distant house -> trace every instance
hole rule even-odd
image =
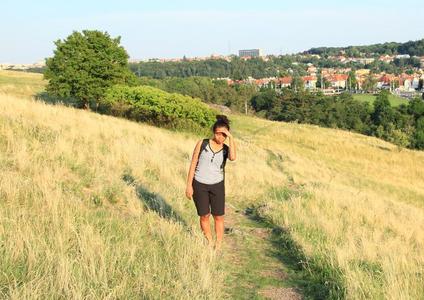
[[[359,69],[355,71],[355,75],[361,77],[361,76],[365,76],[369,74],[370,72],[370,70],[368,69]]]
[[[226,85],[233,85],[234,83],[234,81],[228,77],[223,77],[221,78],[216,78],[213,80],[220,81],[224,81],[228,84]]]
[[[346,83],[348,78],[348,75],[346,74],[331,74],[331,75],[324,77],[330,82],[330,86],[334,88],[338,88],[345,89],[347,85]]]
[[[316,89],[317,77],[315,76],[304,76],[303,75],[302,80],[304,83],[304,87],[307,89]]]
[[[401,74],[400,78],[399,79],[399,89],[403,91],[410,91],[414,90],[413,85],[414,76],[409,75],[405,74]]]
[[[403,54],[399,55],[394,56],[398,59],[406,59],[410,58],[410,55],[408,54]]]
[[[351,70],[351,68],[322,68],[321,71],[321,75],[325,77],[325,76],[333,74],[345,74],[350,72]]]
[[[382,76],[377,79],[377,88],[382,89],[388,89],[393,90],[395,85],[395,82],[398,80],[394,75],[390,74],[383,74]]]
[[[282,77],[277,79],[276,82],[276,87],[281,89],[282,88],[290,87],[293,79],[292,78],[291,76],[285,76],[287,77]]]
[[[363,64],[369,64],[373,62],[374,62],[375,59],[373,58],[359,58],[357,61]]]
[[[311,65],[309,65],[307,71],[308,74],[312,76],[315,76],[317,72],[317,68],[315,66]]]
[[[268,87],[270,83],[274,82],[273,81],[273,78],[264,78],[262,79],[257,79],[252,83],[255,85],[260,88],[263,87]]]
[[[381,55],[379,58],[379,60],[384,62],[389,63],[393,61],[394,59],[394,57],[393,56],[385,55]]]
[[[419,85],[419,83],[420,77],[418,75],[414,75],[413,79],[412,80],[412,88],[414,89],[418,89]]]

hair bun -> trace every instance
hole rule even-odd
[[[221,127],[226,127],[229,131],[230,129],[230,125],[229,127],[230,122],[227,117],[228,116],[222,115],[216,115],[216,121],[213,126],[212,129],[215,133],[216,128]]]
[[[226,123],[224,124],[229,124],[229,120],[228,120],[227,116],[223,115],[216,115],[216,120],[219,122]]]

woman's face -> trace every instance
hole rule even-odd
[[[214,136],[214,140],[219,144],[225,143],[224,142],[226,138],[226,137],[225,133],[221,132],[221,129],[223,129],[226,127],[219,127],[215,129]]]

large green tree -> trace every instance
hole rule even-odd
[[[133,82],[135,77],[130,71],[128,67],[128,55],[124,48],[120,45],[120,37],[111,38],[108,33],[95,30],[84,30],[81,32],[74,32],[64,40],[59,40],[55,41],[56,49],[54,52],[54,56],[46,60],[46,70],[44,76],[49,82],[47,86],[47,92],[54,96],[75,99],[80,106],[85,108],[96,107],[104,95],[106,90],[113,85],[129,83]]]
[[[384,90],[380,92],[380,93],[376,98],[376,99],[373,104],[374,106],[374,110],[372,114],[371,113],[371,118],[373,122],[376,126],[382,126],[385,128],[387,127],[389,123],[393,123],[394,121],[394,111],[390,104],[389,99],[389,92],[385,90]]]

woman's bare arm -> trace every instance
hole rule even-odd
[[[187,186],[191,186],[194,176],[195,169],[198,161],[198,158],[202,141],[199,141],[196,145],[194,149],[190,166],[187,179]]]
[[[236,147],[233,136],[231,134],[229,137],[229,158],[232,162],[233,161],[236,159]]]

